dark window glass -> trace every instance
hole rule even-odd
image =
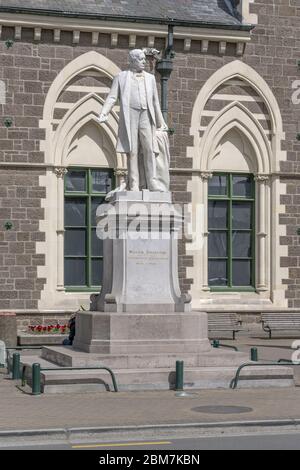
[[[98,259],[100,258],[96,259],[92,259],[92,285],[99,286],[97,285],[102,285],[103,275],[103,259]]]
[[[92,171],[92,191],[95,192],[101,192],[106,194],[107,193],[111,191],[112,187],[112,178],[109,172],[100,171],[96,170],[98,171]]]
[[[249,176],[232,176],[233,196],[236,197],[240,197],[251,198],[253,197],[252,192],[253,185],[252,184],[252,178]]]
[[[86,230],[84,229],[75,230],[73,229],[67,229],[65,233],[65,255],[68,256],[85,256],[86,254]]]
[[[227,257],[227,232],[221,231],[215,231],[217,232],[213,232],[209,233],[208,244],[208,249],[209,257],[219,258],[220,257]]]
[[[233,286],[251,286],[251,261],[245,260],[233,260],[232,265]]]
[[[208,208],[208,226],[209,230],[212,229],[222,229],[227,228],[227,215],[228,205],[227,201],[209,201]]]
[[[214,175],[213,177],[209,179],[208,188],[208,194],[211,195],[217,196],[222,195],[226,195],[227,193],[227,176],[223,175]]]
[[[238,202],[233,202],[232,205],[232,225],[233,229],[251,229],[252,221],[252,203],[250,202],[246,202],[242,203]]]
[[[65,275],[65,286],[86,286],[86,263],[85,259],[79,259],[65,258],[65,263],[64,267]]]
[[[86,198],[65,198],[65,226],[86,226]]]
[[[65,187],[66,191],[70,192],[74,191],[73,192],[77,191],[79,192],[86,191],[86,172],[84,171],[75,171],[69,170],[66,175],[65,178]]]
[[[238,232],[234,231],[232,237],[232,245],[233,249],[232,251],[233,257],[246,257],[250,258],[252,255],[251,244],[252,246],[252,239],[251,241],[252,236],[251,232]]]
[[[96,226],[97,225],[96,218],[96,213],[99,206],[100,205],[105,203],[105,198],[103,197],[92,197],[91,204],[91,224],[92,226]]]
[[[214,174],[208,184],[208,280],[209,286],[229,289],[254,287],[255,283],[254,274],[255,261],[254,242],[255,237],[254,204],[255,187],[253,177],[249,175],[226,174]]]
[[[92,170],[94,169],[80,170],[70,169],[65,177],[65,204],[64,217],[65,225],[64,246],[65,264],[64,262],[65,286],[69,288],[75,288],[79,290],[86,288],[100,288],[102,283],[103,271],[103,240],[99,239],[96,234],[96,228],[97,224],[96,215],[97,209],[100,205],[105,203],[105,194],[113,189],[112,185],[113,181],[111,170]],[[73,194],[80,191],[80,195]]]
[[[96,229],[92,229],[91,234],[91,252],[92,256],[103,256],[103,240],[99,239],[97,236]]]
[[[226,286],[228,281],[227,276],[227,262],[223,260],[209,260],[208,269],[208,279],[209,285],[218,286]]]

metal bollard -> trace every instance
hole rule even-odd
[[[250,357],[251,361],[258,362],[258,352],[257,348],[251,348],[250,353]]]
[[[183,380],[184,370],[184,361],[176,361],[176,379],[175,390],[179,391],[182,390],[183,390],[184,384]]]
[[[219,348],[220,344],[219,340],[215,340],[217,339],[213,340],[213,345],[212,343],[213,348]]]
[[[41,394],[41,387],[40,368],[40,364],[38,363],[34,363],[32,366],[32,395],[37,395]]]
[[[20,379],[20,354],[18,353],[13,353],[12,370],[12,378],[13,380],[17,380]]]

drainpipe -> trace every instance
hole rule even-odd
[[[161,108],[163,116],[166,122],[168,122],[168,81],[170,77],[173,70],[173,60],[175,56],[174,45],[174,40],[173,25],[168,25],[168,43],[164,53],[163,59],[157,61],[156,68],[157,72],[161,75]]]

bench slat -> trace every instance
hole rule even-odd
[[[226,313],[220,313],[208,314],[208,328],[209,332],[218,331],[231,331],[233,334],[233,338],[235,338],[235,334],[243,329],[240,324],[238,320],[237,314],[232,312]]]
[[[295,330],[300,329],[300,313],[296,312],[278,313],[271,312],[269,313],[261,313],[261,317],[263,329],[268,331],[271,339],[272,330]]]

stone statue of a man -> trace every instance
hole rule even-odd
[[[160,152],[157,137],[157,131],[167,131],[168,127],[164,120],[160,107],[155,78],[152,74],[145,72],[146,57],[143,51],[137,48],[129,53],[129,70],[122,72],[115,77],[111,89],[103,106],[99,120],[101,124],[108,119],[108,115],[118,100],[120,101],[119,132],[116,152],[127,153],[128,178],[127,189],[133,191],[139,191],[143,180],[143,185],[151,191],[163,191],[162,186],[157,178],[156,159]]]

